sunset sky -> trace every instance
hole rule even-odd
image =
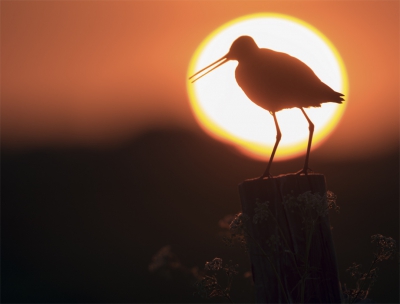
[[[311,151],[310,167],[326,176],[328,188],[337,195],[341,213],[330,216],[341,282],[351,281],[346,269],[353,262],[362,263],[366,267],[371,260],[370,235],[379,233],[399,240],[399,1],[288,1],[206,1],[17,1],[1,0],[1,249],[2,301],[24,303],[115,303],[205,302],[194,295],[191,267],[201,267],[216,256],[237,260],[242,270],[235,292],[241,302],[252,302],[253,286],[243,275],[250,267],[246,253],[232,250],[222,243],[218,222],[227,215],[241,212],[238,184],[247,179],[260,176],[266,167],[266,162],[246,156],[210,136],[199,127],[190,106],[187,89],[190,60],[202,41],[213,31],[227,22],[245,15],[260,13],[278,13],[298,18],[316,28],[330,40],[340,54],[347,70],[350,91],[345,97],[346,109],[336,128],[322,144]],[[379,279],[370,296],[377,303],[399,303],[398,261],[393,259],[380,267]],[[152,256],[165,245],[169,245],[187,269],[166,279],[148,271]],[[274,162],[270,172],[274,176],[300,170],[304,160],[304,153],[298,157]],[[265,118],[274,121],[267,111]]]
[[[237,17],[258,12],[275,12],[301,19],[320,30],[336,47],[343,59],[349,76],[349,93],[346,97],[347,110],[335,131],[321,147],[328,157],[356,157],[381,154],[384,150],[392,149],[398,145],[399,59],[399,14],[397,1],[150,1],[2,1],[1,39],[2,103],[2,143],[6,148],[19,149],[55,146],[77,146],[106,145],[122,142],[148,129],[172,125],[185,129],[196,129],[196,123],[189,105],[186,87],[186,75],[190,59],[201,41],[219,26]]]

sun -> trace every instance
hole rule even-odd
[[[246,16],[233,20],[223,25],[210,34],[199,46],[192,57],[187,73],[188,77],[216,60],[227,53],[233,41],[240,36],[244,35],[251,36],[260,48],[267,48],[277,51],[286,53],[299,59],[309,66],[322,81],[338,92],[345,94],[346,100],[343,104],[325,103],[319,108],[305,108],[306,113],[314,123],[315,127],[312,147],[315,148],[321,144],[333,130],[344,113],[348,98],[348,86],[346,70],[338,52],[330,41],[316,29],[303,21],[290,16],[273,13],[261,13]],[[200,80],[194,83],[188,82],[187,87],[191,107],[196,118],[201,127],[210,135],[234,146],[246,155],[263,160],[268,159],[275,142],[276,130],[272,116],[265,110],[252,103],[237,84],[235,78],[236,61],[229,61]],[[306,152],[307,141],[309,132],[307,122],[299,109],[294,108],[280,111],[276,113],[282,133],[282,138],[275,159],[282,160],[295,157]]]

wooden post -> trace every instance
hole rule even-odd
[[[243,181],[239,186],[242,208],[242,213],[248,217],[244,224],[245,233],[248,245],[257,303],[341,303],[341,295],[336,258],[331,232],[328,213],[318,216],[317,212],[327,210],[326,189],[325,177],[321,174],[310,174],[306,176],[289,174],[267,179],[256,179]],[[292,199],[308,191],[320,195],[323,208],[318,211],[312,208],[304,209],[305,205],[295,206],[283,202],[287,195],[292,195]],[[268,217],[258,223],[254,223],[254,214],[262,212]],[[260,209],[260,204],[268,202],[267,214]],[[315,218],[319,219],[313,224]]]

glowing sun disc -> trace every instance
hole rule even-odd
[[[309,66],[322,81],[338,92],[348,95],[347,77],[344,65],[338,53],[330,41],[317,30],[301,20],[285,15],[270,13],[265,13],[245,16],[234,20],[222,26],[209,35],[200,45],[195,52],[191,60],[188,71],[188,77],[213,62],[227,53],[233,41],[240,36],[245,35],[253,37],[259,47],[286,53],[299,59]],[[276,131],[272,116],[265,110],[259,107],[249,100],[236,82],[234,73],[238,61],[230,61],[194,83],[188,82],[187,87],[191,106],[197,120],[206,132],[219,139],[235,145],[239,150],[250,156],[261,159],[268,159],[275,141]],[[279,160],[295,157],[301,153],[305,153],[309,134],[307,122],[300,110],[295,108],[281,111],[276,113],[282,134],[282,138],[275,157]],[[306,108],[305,110],[315,126],[312,148],[317,147],[333,130],[339,121],[347,105],[346,100],[343,104],[325,103],[319,108]]]

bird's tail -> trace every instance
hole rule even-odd
[[[344,97],[345,95],[341,93],[334,91],[332,95],[332,99],[328,101],[337,103],[341,104],[343,100],[344,101],[345,101]]]

